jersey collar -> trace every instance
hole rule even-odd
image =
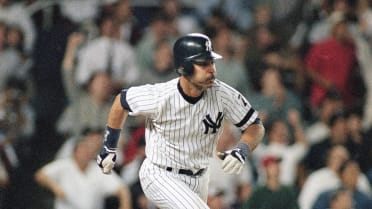
[[[183,98],[189,103],[191,104],[195,104],[203,97],[204,93],[204,90],[201,95],[197,97],[193,97],[186,95],[182,88],[181,89],[180,81],[178,81],[177,86],[178,89]]]

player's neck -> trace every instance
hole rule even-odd
[[[185,94],[190,97],[200,97],[202,94],[204,90],[204,89],[195,85],[189,80],[186,77],[182,76],[181,75],[179,82],[180,82],[180,86],[184,94]]]

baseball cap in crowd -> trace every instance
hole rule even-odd
[[[281,162],[281,158],[276,156],[270,155],[263,157],[262,162],[261,160],[262,166],[266,168],[268,166],[273,163],[277,163]]]

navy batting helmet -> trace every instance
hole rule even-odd
[[[182,75],[191,75],[193,72],[193,62],[201,62],[209,60],[219,59],[223,57],[222,56],[212,51],[212,45],[210,40],[208,36],[198,33],[192,33],[178,39],[175,43],[173,49],[174,64],[177,72]]]

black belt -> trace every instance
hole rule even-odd
[[[203,174],[206,169],[201,169],[199,170],[195,173],[194,174],[192,170],[180,169],[178,169],[178,174],[181,174],[189,176],[199,176]],[[172,170],[173,172],[173,168],[171,167],[166,167],[166,170],[171,172]]]

